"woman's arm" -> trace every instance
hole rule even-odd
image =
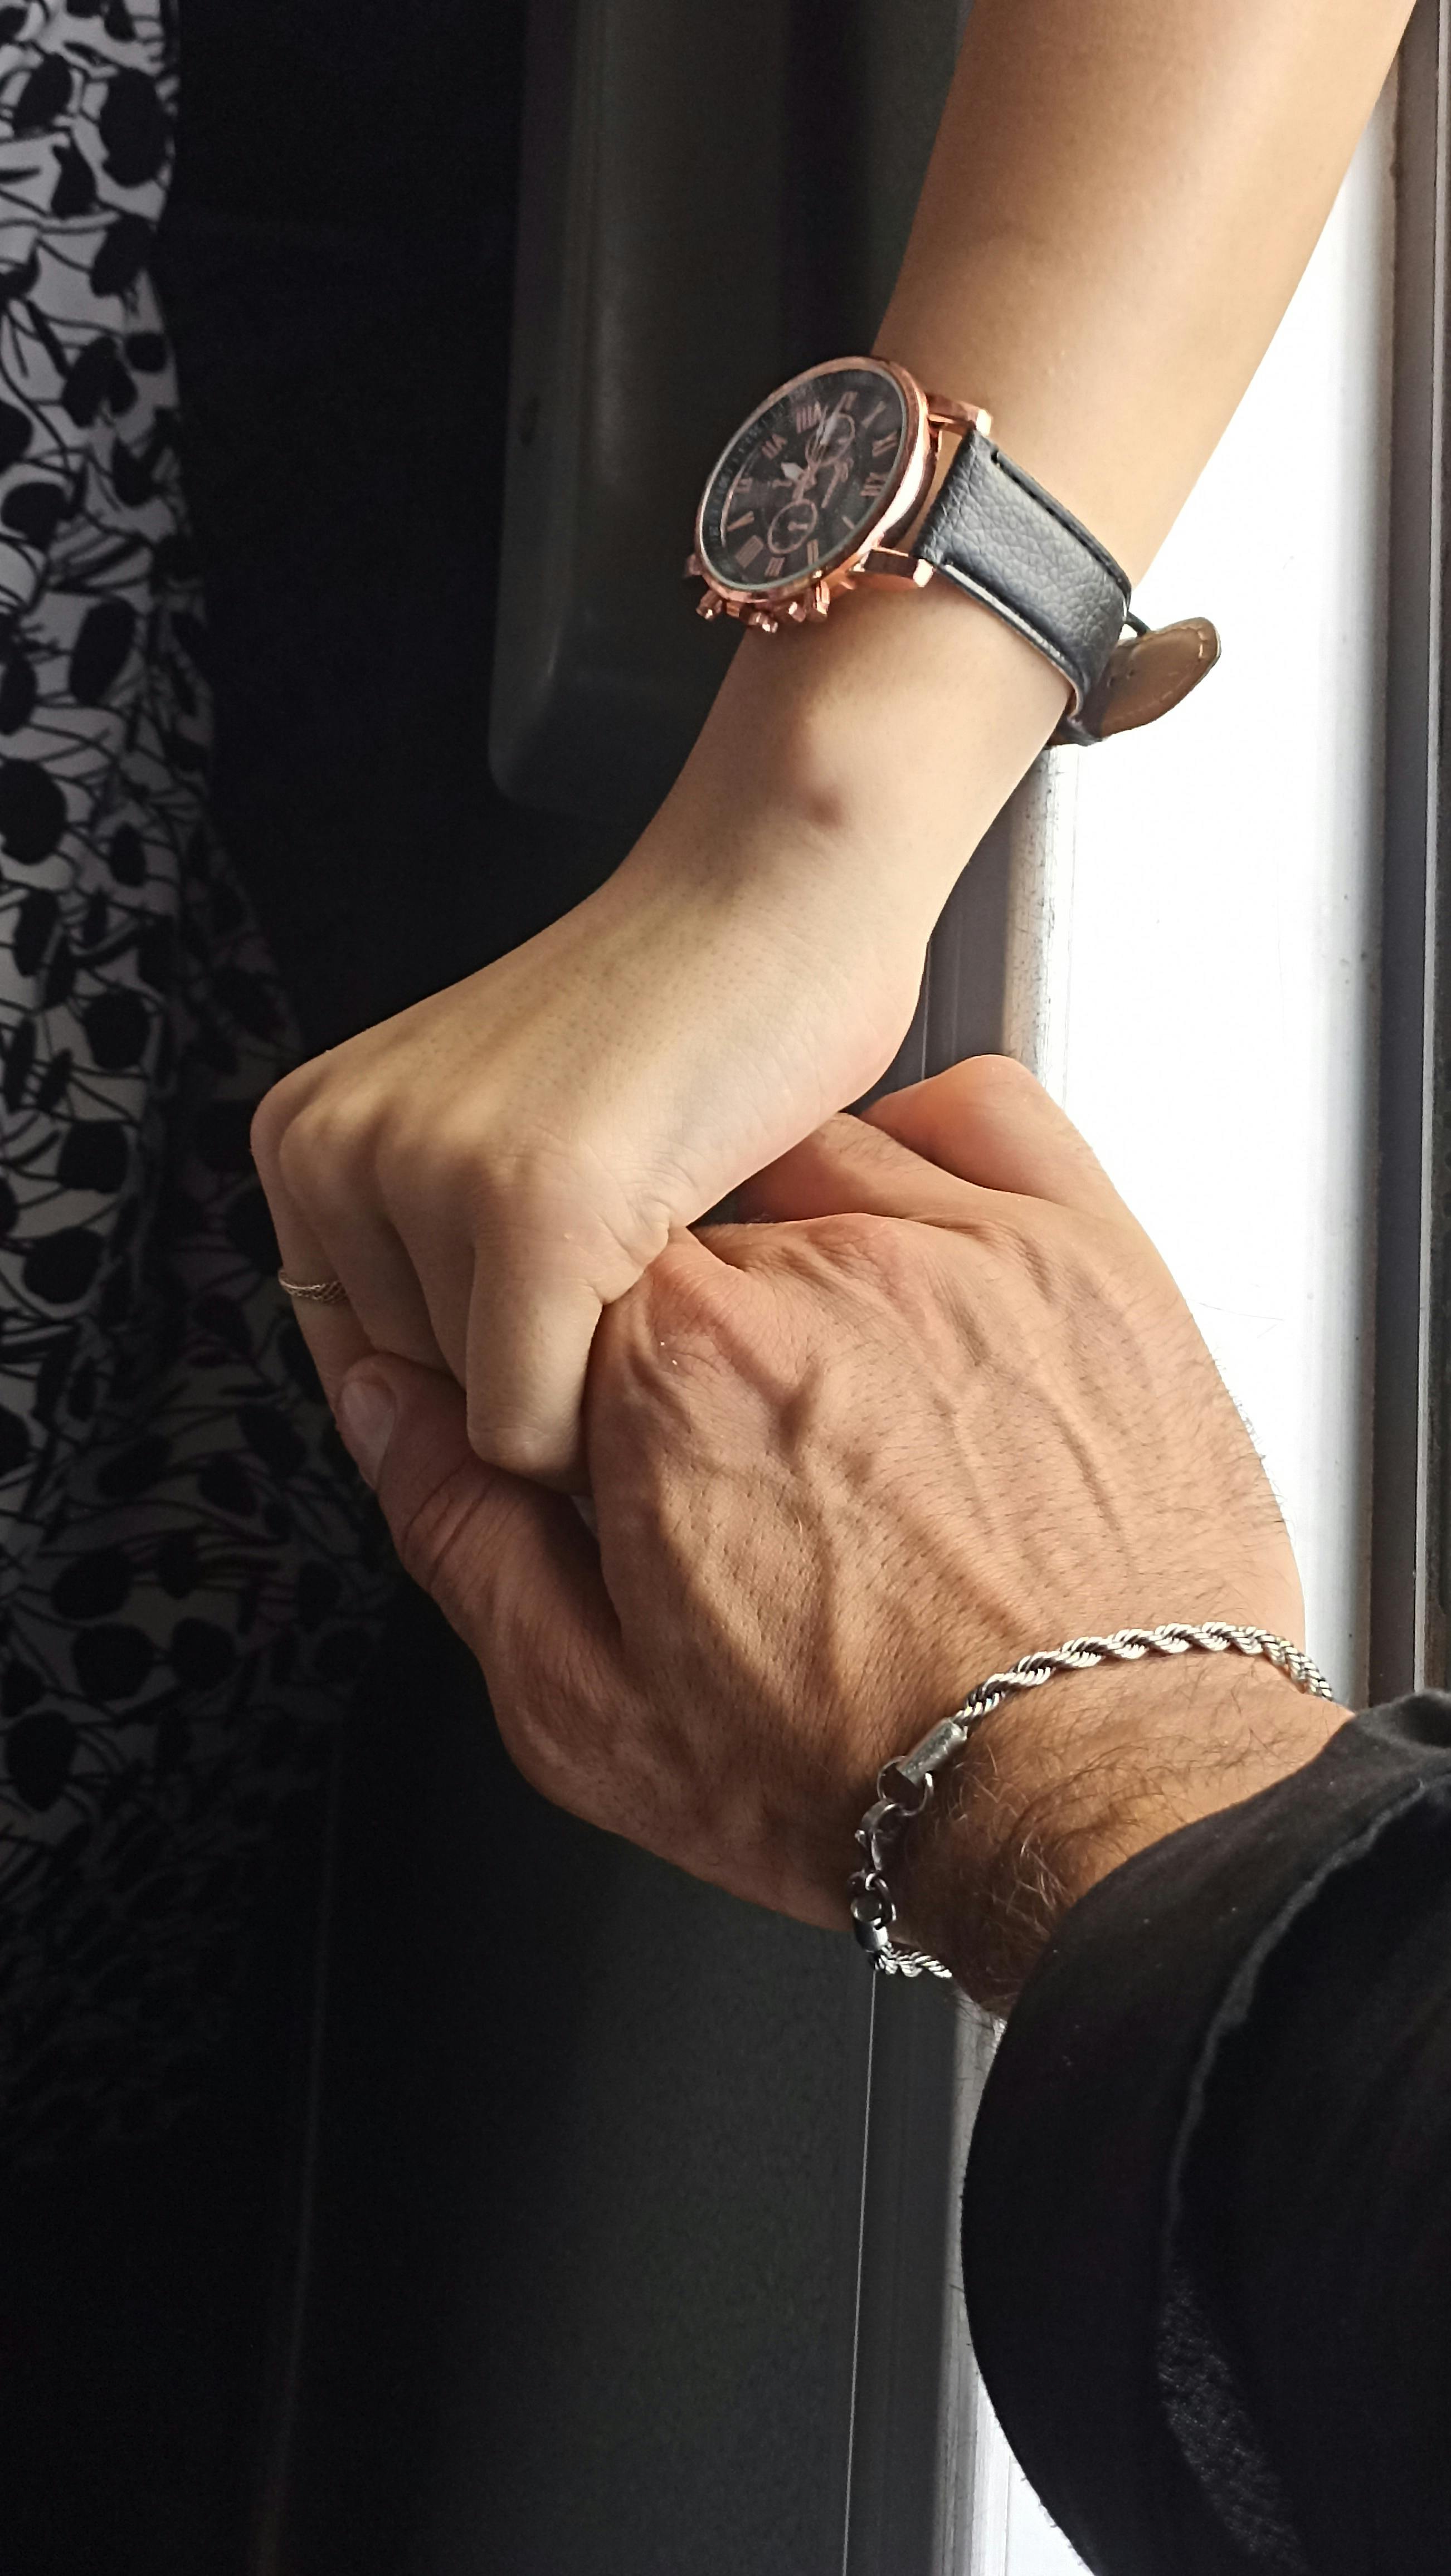
[[[858,593],[817,630],[745,637],[697,746],[662,810],[608,886],[526,948],[294,1073],[263,1105],[255,1145],[291,1273],[342,1277],[353,1312],[301,1310],[328,1382],[367,1344],[450,1369],[469,1388],[471,1436],[482,1454],[529,1474],[577,1474],[580,1395],[594,1324],[676,1231],[877,1078],[911,1017],[926,939],[956,875],[1062,713],[1062,681],[989,612],[939,584],[922,594]],[[939,392],[988,405],[1004,449],[1074,510],[1137,577],[1172,522],[1267,344],[1322,224],[1402,30],[1406,0],[1096,0],[977,0],[901,277],[877,343]]]
[[[1317,239],[1409,15],[1403,0],[1229,0],[1210,9],[1166,0],[976,0],[901,273],[875,344],[936,391],[988,405],[1001,446],[1091,527],[1137,581],[1150,563],[1249,384]],[[893,882],[933,919],[963,860],[1062,712],[1059,684],[985,612],[940,588],[922,597],[866,596],[809,643],[787,680],[773,642],[750,637],[723,689],[712,727],[726,774],[745,744],[775,739],[784,776],[813,783],[826,774],[882,827],[902,797],[939,826],[930,837],[898,831]]]
[[[1140,579],[1181,507],[1262,357],[1321,229],[1409,14],[1402,0],[1224,0],[1211,9],[1158,0],[976,0],[900,279],[879,342],[927,380],[967,394],[987,382],[1005,448],[1064,499]]]

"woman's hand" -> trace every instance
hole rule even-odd
[[[469,1435],[481,1455],[522,1473],[566,1479],[577,1471],[577,1426],[586,1362],[597,1321],[677,1232],[881,1073],[911,1013],[921,966],[921,938],[886,921],[832,920],[829,906],[771,904],[726,883],[691,882],[663,866],[627,868],[583,905],[510,956],[299,1069],[264,1104],[253,1140],[289,1272],[342,1279],[356,1320],[373,1347],[447,1369],[467,1388]]]
[[[467,1389],[469,1438],[482,1458],[554,1482],[578,1477],[580,1400],[595,1325],[672,1238],[881,1075],[911,1018],[932,920],[979,834],[1058,717],[1063,684],[1031,650],[969,601],[854,599],[823,633],[746,640],[684,777],[629,860],[599,893],[517,952],[294,1072],[262,1104],[253,1139],[289,1274],[342,1279],[353,1315],[298,1310],[327,1382],[363,1342],[451,1374]]]
[[[467,1388],[469,1435],[483,1457],[556,1481],[579,1473],[579,1404],[594,1326],[671,1236],[881,1074],[909,1020],[926,940],[952,880],[1063,711],[1062,683],[1008,628],[941,583],[924,595],[839,602],[822,631],[745,639],[700,744],[657,821],[609,888],[512,958],[297,1072],[262,1106],[254,1141],[289,1272],[342,1278],[354,1318],[300,1311],[328,1384],[362,1335],[379,1349],[448,1368]],[[1157,548],[1253,372],[1312,246],[1395,47],[1408,0],[1242,0],[1212,9],[1180,0],[1146,11],[1138,0],[976,0],[907,255],[878,344],[938,392],[988,404],[1008,453],[1080,514],[1136,578]]]
[[[1300,1588],[1284,1527],[1250,1440],[1171,1279],[1075,1131],[1019,1067],[984,1059],[824,1128],[757,1185],[762,1213],[802,1219],[677,1240],[603,1323],[586,1408],[598,1551],[568,1502],[483,1467],[466,1447],[458,1393],[442,1378],[368,1359],[348,1377],[338,1418],[378,1491],[402,1558],[479,1656],[510,1753],[546,1796],[733,1892],[825,1926],[844,1923],[854,1834],[882,1760],[906,1749],[975,1682],[1028,1650],[1114,1627],[1222,1618],[1300,1637]],[[901,1889],[908,1926],[986,2000],[1009,1997],[1060,1910],[1132,1849],[1306,1761],[1339,1719],[1264,1664],[1197,1656],[1075,1675],[993,1713],[957,1765],[950,1811],[908,1839]]]

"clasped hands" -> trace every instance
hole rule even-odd
[[[463,1394],[449,1377],[367,1349],[354,1316],[316,1312],[306,1324],[345,1438],[376,1488],[400,1555],[478,1657],[512,1758],[548,1798],[737,1894],[822,1926],[844,1926],[854,1833],[877,1771],[994,1667],[1081,1631],[1221,1617],[1301,1638],[1302,1600],[1288,1538],[1256,1453],[1173,1281],[1075,1130],[1028,1076],[1007,1060],[981,1059],[821,1128],[751,1184],[750,1223],[678,1235],[599,1323],[583,1418],[597,1540],[568,1498],[481,1462],[468,1443]],[[1304,1700],[1267,1665],[1199,1657],[1081,1674],[1001,1707],[974,1736],[939,1814],[907,1838],[901,1899],[906,1927],[984,2001],[1006,2007],[1061,1911],[1129,1851],[1310,1759],[1342,1713]]]

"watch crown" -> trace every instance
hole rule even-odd
[[[713,593],[707,591],[697,604],[697,615],[706,620],[712,620],[721,613],[722,603]]]

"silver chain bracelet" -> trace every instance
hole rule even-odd
[[[1026,1655],[1008,1671],[994,1674],[976,1686],[953,1714],[939,1722],[909,1753],[886,1763],[877,1776],[877,1797],[855,1834],[866,1859],[850,1879],[850,1910],[854,1935],[879,1971],[912,1977],[924,1973],[950,1980],[951,1970],[931,1954],[892,1940],[897,1914],[885,1871],[906,1827],[932,1801],[941,1769],[959,1754],[977,1723],[1012,1693],[1037,1687],[1063,1672],[1091,1669],[1111,1660],[1133,1663],[1152,1653],[1177,1656],[1196,1649],[1266,1658],[1308,1695],[1333,1700],[1332,1686],[1311,1659],[1289,1641],[1257,1628],[1212,1622],[1199,1625],[1169,1625],[1073,1639],[1056,1650]]]

